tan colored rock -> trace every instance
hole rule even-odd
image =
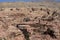
[[[43,3],[11,3],[5,4],[7,3],[3,4],[5,3],[1,3],[3,7],[4,8],[0,8],[0,40],[30,40],[28,39],[33,40],[60,40],[60,12],[59,14],[60,9],[59,8],[58,9],[59,5],[55,6],[57,5],[54,5],[54,3],[50,4],[52,3],[45,3],[47,4]],[[25,18],[27,19],[24,19]]]

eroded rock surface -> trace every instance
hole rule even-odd
[[[37,8],[31,7],[33,8],[29,7],[23,7],[19,8],[0,8],[0,40],[60,40],[60,9],[53,8],[52,10],[52,8],[48,8],[36,7]]]

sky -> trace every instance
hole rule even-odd
[[[0,2],[18,2],[16,1],[20,2],[18,1],[23,2],[31,2],[31,0],[0,0]],[[55,0],[56,2],[60,2],[60,0]]]

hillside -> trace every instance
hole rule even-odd
[[[0,40],[60,40],[60,3],[48,2],[50,3],[46,2],[39,2],[41,3],[33,2],[25,2],[27,3],[23,2],[16,2],[12,3],[0,3]]]

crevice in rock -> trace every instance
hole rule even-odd
[[[23,21],[26,22],[30,21],[30,18],[26,17],[28,18],[24,18]]]
[[[47,21],[53,21],[54,19],[54,18],[50,16],[47,18],[43,18],[40,20]]]
[[[56,39],[57,38],[55,34],[54,35],[54,31],[49,28],[42,34],[46,35],[50,35],[49,36]]]
[[[24,35],[24,36],[26,40],[30,40],[29,37],[29,31],[28,33],[27,29],[21,29],[18,23],[16,27],[20,30],[21,30]]]
[[[12,11],[13,11],[13,9],[9,9]]]

